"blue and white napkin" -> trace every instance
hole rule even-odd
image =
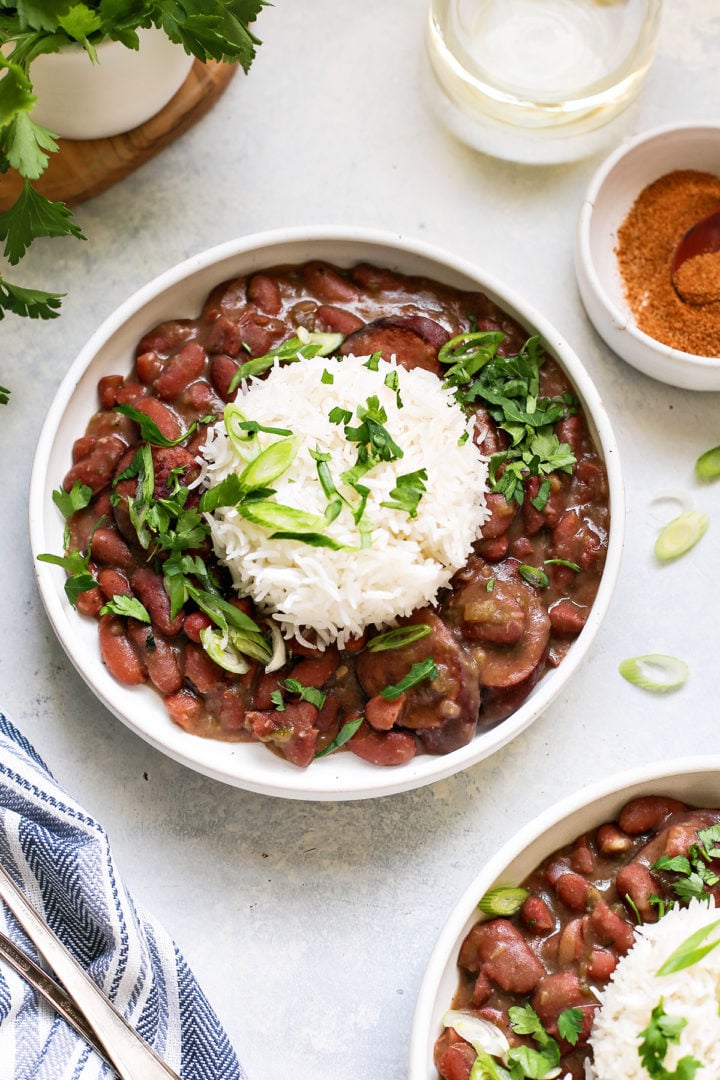
[[[17,729],[0,712],[0,861],[64,943],[134,1026],[184,1080],[245,1080],[245,1075],[221,1025],[179,951],[163,929],[133,903],[116,871],[106,834],[96,820],[59,787],[39,755]],[[110,1080],[116,1073],[0,959],[0,1080]],[[5,906],[0,901],[0,926],[15,942],[38,958]]]

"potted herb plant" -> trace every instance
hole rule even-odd
[[[32,185],[46,169],[50,155],[58,149],[58,134],[32,116],[39,98],[33,88],[33,62],[66,49],[86,54],[89,63],[98,64],[98,52],[114,41],[127,50],[138,50],[142,34],[159,31],[189,55],[205,63],[209,60],[240,64],[247,73],[259,42],[251,28],[266,0],[21,0],[11,4],[0,1],[0,174],[14,170],[22,180],[22,188],[14,204],[0,214],[0,237],[6,262],[15,267],[34,240],[43,237],[68,236],[86,239],[65,203],[48,200]],[[23,287],[8,280],[0,266],[0,320],[8,313],[47,320],[58,316],[63,294]]]

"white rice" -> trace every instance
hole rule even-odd
[[[662,1065],[670,1072],[674,1071],[680,1058],[690,1054],[703,1064],[696,1074],[696,1080],[716,1080],[720,1074],[720,1017],[717,1010],[720,997],[720,945],[692,966],[669,975],[657,976],[656,972],[674,951],[694,932],[720,919],[720,913],[712,903],[692,900],[687,908],[674,908],[656,923],[638,927],[634,946],[618,965],[609,984],[600,996],[602,1004],[596,1016],[590,1039],[594,1056],[593,1075],[599,1080],[648,1080],[648,1073],[642,1065],[638,1050],[641,1032],[647,1028],[653,1010],[662,998],[664,1012],[670,1016],[678,1016],[687,1021],[678,1044],[671,1044]],[[720,936],[720,926],[704,939],[703,944],[709,944]]]
[[[242,386],[235,401],[246,418],[262,425],[288,429],[302,440],[300,451],[286,473],[273,483],[276,502],[323,516],[329,502],[318,480],[317,466],[309,451],[318,449],[331,454],[329,465],[336,488],[356,505],[360,496],[340,482],[340,474],[357,462],[357,444],[344,438],[344,425],[330,423],[328,415],[337,405],[352,412],[351,426],[360,424],[355,410],[376,395],[388,415],[384,425],[404,454],[397,460],[378,464],[360,480],[370,489],[365,515],[372,524],[372,545],[359,549],[360,534],[347,507],[327,528],[327,535],[349,547],[340,551],[311,546],[297,540],[271,539],[269,531],[240,517],[233,508],[220,508],[208,516],[217,557],[228,567],[238,593],[252,597],[263,613],[277,620],[285,637],[314,631],[321,646],[337,640],[339,646],[371,624],[386,625],[433,601],[458,568],[464,565],[486,519],[487,463],[472,441],[472,423],[434,374],[418,369],[410,371],[381,359],[376,372],[366,366],[367,356],[339,358],[316,358],[273,368],[265,379],[255,379]],[[211,487],[243,466],[221,422],[211,428],[202,453],[205,462],[201,483]],[[413,519],[406,511],[382,507],[400,475],[427,469],[426,488]],[[384,378],[396,371],[401,403]],[[260,433],[260,446],[267,447],[279,436]],[[333,383],[321,381],[324,371],[332,375]]]

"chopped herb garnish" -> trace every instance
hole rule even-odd
[[[399,475],[395,486],[390,492],[390,499],[380,503],[383,507],[405,511],[410,518],[415,518],[417,514],[417,507],[423,495],[427,490],[424,482],[428,477],[427,471],[424,467],[413,472]]]
[[[379,652],[403,647],[420,640],[431,633],[431,627],[426,624],[416,624],[408,626],[400,627],[375,636],[367,642],[367,647],[370,652]]]
[[[550,488],[545,482],[549,473],[556,471],[571,472],[576,459],[569,444],[560,442],[552,427],[559,421],[577,411],[577,399],[568,393],[550,398],[540,397],[540,369],[545,359],[539,338],[531,336],[516,356],[502,357],[497,355],[497,348],[505,337],[498,333],[460,335],[446,344],[439,352],[440,362],[452,364],[446,376],[446,385],[454,387],[459,402],[466,406],[478,400],[483,402],[497,425],[509,438],[509,448],[491,456],[489,468],[490,490],[504,494],[507,501],[523,502],[525,479],[538,475],[543,481],[533,503],[539,511],[544,508]]]
[[[85,555],[74,549],[63,556],[51,554],[40,554],[36,557],[41,561],[60,566],[68,575],[64,584],[65,593],[71,605],[75,607],[79,595],[94,588],[97,583],[89,570],[90,553]]]
[[[552,558],[544,560],[544,565],[560,565],[568,568],[578,573],[582,572],[579,565],[571,561],[560,558]]]
[[[715,843],[720,832],[717,826],[712,826],[707,829],[695,832],[699,842],[689,845],[687,855],[669,856],[663,855],[652,865],[651,869],[680,875],[672,884],[672,889],[680,901],[688,901],[694,898],[708,901],[711,889],[720,882],[720,877],[710,868],[709,863],[718,856],[718,850]]]
[[[540,589],[548,588],[549,582],[548,577],[542,569],[527,564],[523,564],[518,567],[518,574],[528,583]]]
[[[413,664],[407,675],[396,684],[387,686],[379,693],[385,700],[394,700],[413,686],[426,679],[433,680],[438,676],[439,672],[432,658],[428,657],[424,660]]]
[[[270,701],[275,705],[277,711],[286,711],[286,705],[282,693],[279,689],[277,689],[270,692]]]
[[[313,687],[304,685],[296,679],[290,677],[283,680],[283,686],[290,692],[299,695],[301,701],[307,702],[313,705],[319,709],[322,709],[327,695],[320,690]]]
[[[670,1044],[679,1044],[681,1033],[687,1022],[684,1018],[665,1014],[662,997],[657,1006],[652,1010],[650,1024],[638,1034],[641,1040],[638,1051],[643,1066],[652,1080],[693,1080],[698,1069],[702,1067],[702,1063],[688,1054],[679,1060],[676,1069],[671,1074],[663,1064]]]
[[[687,968],[696,964],[720,944],[720,938],[707,944],[702,944],[707,936],[720,925],[720,920],[716,920],[707,926],[701,928],[690,935],[681,943],[661,966],[656,973],[657,976],[664,976]]]
[[[362,724],[364,717],[360,716],[344,723],[336,736],[330,743],[314,755],[315,759],[328,755],[342,746],[352,738]]]
[[[489,890],[480,900],[477,905],[478,909],[486,915],[509,917],[518,912],[530,894],[526,888],[506,886]]]
[[[88,506],[93,496],[92,488],[77,481],[69,493],[60,488],[52,491],[52,497],[53,501],[65,518],[69,518],[75,512]]]
[[[133,596],[122,594],[117,594],[100,609],[100,614],[114,614],[129,617],[145,623],[151,623],[151,618],[147,610],[140,600]]]
[[[115,406],[115,410],[127,416],[139,425],[142,439],[153,445],[164,447],[174,447],[186,440],[196,429],[199,423],[212,423],[217,417],[213,415],[204,417],[192,423],[188,429],[175,439],[170,439],[163,435],[156,423],[147,415],[129,404],[119,404]]]

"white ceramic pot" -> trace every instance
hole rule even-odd
[[[140,49],[135,51],[115,41],[106,41],[97,46],[98,63],[93,63],[83,47],[71,45],[56,53],[41,55],[31,65],[31,79],[38,102],[32,114],[32,118],[62,137],[82,140],[108,137],[128,131],[151,118],[169,102],[185,81],[194,60],[182,47],[171,42],[162,31],[153,28],[139,31]]]

